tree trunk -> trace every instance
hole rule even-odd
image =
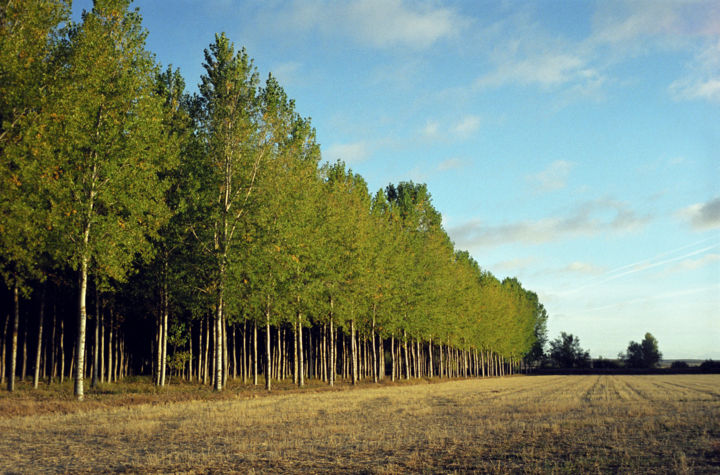
[[[378,377],[379,369],[377,353],[376,345],[375,324],[375,318],[376,304],[374,304],[373,307],[372,328],[371,333],[372,340],[371,344],[372,348],[372,361],[373,369],[372,367],[373,382],[376,383],[378,382]]]
[[[4,322],[2,328],[2,334],[0,334],[0,384],[5,384],[6,368],[7,337],[7,333],[9,322],[11,318],[10,314],[6,314]]]
[[[302,317],[300,313],[298,315],[298,361],[299,381],[298,383],[300,387],[303,387],[305,383],[304,360],[303,347],[303,332]]]
[[[14,391],[15,387],[16,368],[17,360],[18,335],[19,329],[19,289],[16,281],[13,286],[13,306],[14,310],[12,332],[10,360],[10,368],[8,376],[8,389],[10,392]]]
[[[107,382],[112,383],[113,381],[113,360],[114,326],[114,314],[113,309],[111,306],[109,310],[110,314],[110,319],[108,329],[108,340],[107,344],[108,350],[107,378]]]
[[[299,350],[298,333],[299,317],[299,313],[297,319],[293,325],[293,369],[293,384],[299,386],[299,356],[298,352]]]
[[[407,336],[405,330],[403,330],[403,338],[404,356],[405,374],[405,378],[407,381],[410,377],[410,373],[409,358],[408,351]]]
[[[335,381],[336,365],[336,357],[335,338],[333,325],[332,314],[329,325],[329,356],[328,369],[329,385],[333,386]],[[332,307],[332,299],[331,301],[331,309]]]
[[[163,275],[162,293],[161,300],[161,307],[162,317],[160,329],[161,335],[160,355],[159,378],[159,386],[165,387],[167,368],[168,326],[169,312],[168,293],[166,275]]]
[[[237,352],[236,327],[234,323],[231,328],[232,328],[231,336],[232,346],[232,356],[233,380],[237,380],[237,367],[238,369]]]
[[[351,354],[352,376],[352,383],[353,385],[357,384],[358,380],[358,351],[356,338],[355,331],[354,319],[351,319],[350,324],[351,322]]]
[[[247,383],[248,368],[247,355],[247,319],[243,320],[242,345],[242,372],[243,384]]]
[[[328,349],[327,338],[327,326],[324,322],[322,328],[320,359],[321,367],[321,378],[323,382],[328,382],[328,373],[327,369],[328,363],[328,357],[327,353]]]
[[[269,391],[271,390],[271,371],[272,367],[271,352],[271,341],[270,318],[270,312],[269,295],[268,297],[265,314],[266,320],[265,322],[266,326],[266,351],[265,386],[266,390]]]
[[[87,250],[90,229],[88,224],[84,232],[84,251],[81,257],[79,289],[79,311],[77,325],[77,336],[75,354],[75,370],[74,393],[75,397],[81,402],[84,398],[84,361],[87,313],[86,312],[86,301],[88,274],[88,267],[89,257]]]
[[[64,383],[65,367],[65,363],[64,340],[64,319],[60,319],[60,335],[59,346],[60,368],[60,384]]]
[[[53,300],[52,319],[52,326],[50,346],[50,365],[48,375],[48,384],[52,383],[54,378],[56,375],[56,312],[55,303]]]
[[[396,363],[395,344],[394,335],[395,334],[391,335],[391,381],[395,382],[396,376]]]
[[[223,367],[222,376],[223,388],[227,383],[229,376],[229,352],[228,341],[227,322],[227,318],[224,311],[222,316],[221,329],[221,333],[222,337],[221,341],[222,349],[222,355]]]
[[[96,308],[95,317],[94,334],[93,357],[93,370],[92,374],[91,387],[94,388],[98,385],[99,359],[99,335],[100,313],[100,309],[99,294],[96,280],[95,285],[95,304]]]
[[[27,326],[29,322],[23,322],[22,329],[23,329],[22,342],[22,362],[19,377],[20,381],[25,381],[27,374],[27,348],[28,330]]]
[[[42,351],[44,314],[45,312],[45,300],[46,286],[43,284],[40,299],[40,306],[38,322],[38,329],[36,353],[34,373],[33,384],[33,388],[37,390],[40,376],[40,370]]]
[[[99,379],[100,383],[106,382],[105,381],[105,324],[104,316],[102,313],[98,315],[99,333],[100,340],[99,341]]]
[[[254,319],[253,326],[254,331],[253,338],[253,384],[258,386],[258,334],[257,321]]]
[[[205,343],[204,348],[203,371],[203,384],[206,385],[209,383],[209,358],[210,336],[211,331],[210,326],[210,315],[206,315],[205,320]]]

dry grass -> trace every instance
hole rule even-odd
[[[251,399],[228,392],[224,399],[104,408],[76,413],[5,417],[0,420],[0,472],[171,472],[175,473],[276,472],[390,473],[407,472],[531,472],[717,473],[720,469],[720,375],[655,376],[547,376],[461,381],[430,385],[369,387],[351,391],[323,391],[281,394]]]

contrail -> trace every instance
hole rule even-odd
[[[647,302],[672,298],[711,291],[717,291],[720,287],[720,285],[716,286],[704,287],[681,290],[669,293],[665,293],[648,297],[642,297],[600,306],[582,310],[585,312],[592,312],[614,308],[620,306],[625,306],[633,304]]]
[[[712,240],[720,239],[720,236],[713,236],[708,238],[664,252],[653,257],[622,266],[607,272],[604,276],[574,289],[559,294],[563,295],[567,295],[629,275],[649,269],[657,267],[696,255],[704,253],[715,248],[720,247],[720,243],[715,244],[698,249],[685,254],[658,261],[658,259],[674,254],[680,251],[700,245]]]

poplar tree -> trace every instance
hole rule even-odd
[[[60,0],[30,0],[22,1],[2,0],[0,4],[0,276],[13,292],[13,316],[8,389],[14,391],[19,319],[19,302],[21,293],[28,294],[31,289],[29,282],[34,279],[42,279],[40,256],[47,241],[47,203],[38,187],[44,178],[38,160],[46,132],[46,126],[40,117],[47,106],[46,96],[47,88],[57,70],[56,46],[59,27],[69,14],[68,3]]]
[[[65,54],[65,64],[52,89],[52,106],[47,112],[53,139],[45,159],[45,175],[51,177],[42,188],[50,201],[53,227],[59,243],[60,254],[78,274],[78,307],[74,394],[81,401],[84,394],[86,311],[88,272],[119,281],[124,280],[134,260],[151,256],[152,248],[148,240],[167,219],[169,213],[163,199],[166,185],[160,174],[176,160],[168,145],[167,134],[164,126],[162,100],[156,93],[157,68],[153,57],[145,48],[146,31],[142,27],[139,12],[128,10],[129,0],[96,0],[90,12],[83,12],[81,23],[70,28]]]

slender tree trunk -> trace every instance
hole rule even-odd
[[[329,382],[330,386],[333,386],[335,381],[336,365],[336,355],[335,336],[334,332],[332,314],[329,325],[329,348],[330,358],[328,366],[328,370]],[[331,310],[332,308],[332,299],[331,301]]]
[[[228,336],[228,332],[227,317],[224,311],[222,318],[221,331],[222,337],[221,342],[222,346],[223,364],[223,369],[222,373],[223,377],[223,388],[227,383],[229,376],[229,355]]]
[[[210,324],[211,315],[206,315],[205,320],[205,344],[204,348],[203,371],[203,384],[206,385],[209,383],[209,358],[210,336],[210,331],[211,333]]]
[[[405,378],[407,381],[410,377],[410,373],[409,358],[408,351],[407,336],[405,330],[403,330],[403,336],[404,356],[405,374]]]
[[[321,349],[320,353],[321,373],[321,377],[323,382],[328,382],[328,372],[327,368],[328,364],[328,357],[327,353],[328,349],[327,338],[327,325],[323,322],[322,330]]]
[[[267,299],[265,314],[266,320],[265,322],[266,326],[266,357],[265,380],[265,387],[267,391],[271,391],[271,371],[272,367],[271,342],[270,315],[269,295]]]
[[[305,384],[304,359],[303,348],[303,333],[302,316],[299,312],[298,317],[298,363],[299,379],[298,383],[300,387],[303,387]]]
[[[56,312],[55,303],[53,300],[52,317],[51,339],[50,344],[50,364],[48,376],[48,384],[52,383],[54,378],[56,375]]]
[[[242,343],[242,372],[243,384],[247,383],[248,370],[247,353],[247,319],[243,320]]]
[[[253,333],[253,384],[258,386],[258,333],[257,322],[255,319],[253,323],[253,328],[254,332]]]
[[[60,369],[60,375],[59,377],[61,385],[64,382],[65,368],[65,363],[64,340],[64,319],[60,319],[60,332],[59,347]]]
[[[10,314],[5,314],[5,319],[2,328],[2,334],[0,334],[0,384],[5,384],[6,368],[7,337],[7,333],[9,322],[11,318]]]
[[[378,382],[379,367],[376,346],[375,323],[376,304],[374,304],[373,307],[372,328],[371,332],[372,342],[372,363],[373,367],[372,372],[373,378],[373,382],[376,383]]]
[[[18,335],[19,329],[19,289],[16,281],[13,286],[13,306],[14,310],[12,332],[10,363],[10,368],[8,376],[8,389],[11,393],[15,388],[16,367],[17,359]]]
[[[77,326],[77,336],[75,354],[75,370],[74,393],[75,397],[81,402],[84,398],[84,361],[87,311],[86,310],[86,301],[88,274],[88,268],[89,256],[87,252],[90,228],[88,224],[84,231],[83,252],[81,259],[79,288],[79,312]],[[93,193],[91,190],[91,200]]]
[[[169,309],[167,279],[167,269],[163,272],[163,276],[161,306],[162,315],[161,328],[160,364],[159,369],[159,386],[164,387],[166,382],[167,363],[168,331]]]
[[[356,338],[355,331],[354,319],[351,319],[350,324],[351,322],[351,353],[352,375],[352,383],[353,385],[357,384],[358,380],[358,357],[357,353],[358,351]]]
[[[99,334],[99,351],[98,349],[99,357],[99,379],[100,383],[106,382],[105,381],[105,325],[104,314],[98,314]]]
[[[93,370],[92,374],[91,387],[94,388],[98,385],[99,359],[99,337],[100,329],[99,331],[100,319],[100,307],[98,286],[96,280],[95,285],[95,304],[96,308],[95,317],[94,334],[93,357]]]
[[[43,328],[45,308],[45,302],[46,286],[43,284],[40,299],[40,307],[38,321],[38,329],[35,364],[33,383],[33,388],[37,390],[40,376],[40,369],[42,352],[43,332]]]
[[[193,369],[193,325],[191,319],[189,326],[189,350],[188,373],[188,379],[190,383],[194,380]]]
[[[24,321],[22,327],[23,331],[22,342],[22,361],[20,373],[19,377],[20,381],[24,381],[27,376],[27,363],[28,357],[27,352],[28,326],[28,322]]]
[[[107,378],[107,382],[112,383],[113,381],[113,354],[114,332],[114,313],[112,305],[109,310],[110,315],[110,319],[108,327],[108,340],[107,344],[108,350]]]
[[[396,363],[395,344],[394,335],[395,334],[391,335],[391,381],[395,382],[397,372],[396,369]]]
[[[231,335],[232,347],[232,366],[233,380],[236,380],[238,371],[237,350],[236,330],[236,326],[233,322],[232,327]]]
[[[293,384],[299,386],[299,353],[298,355],[299,348],[298,335],[299,313],[297,319],[293,325],[293,369]]]

